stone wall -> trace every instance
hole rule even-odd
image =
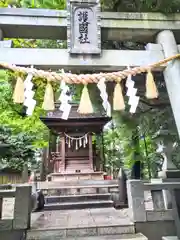
[[[0,190],[0,235],[2,239],[11,240],[17,240],[21,239],[22,240],[26,239],[26,230],[30,228],[31,203],[31,186],[27,185],[20,185],[22,186],[17,186],[15,190]],[[14,198],[14,204],[13,209],[10,210],[14,213],[9,215],[3,214],[4,210],[3,208],[4,204],[3,203],[5,199],[10,199]]]
[[[129,213],[131,220],[135,223],[135,227],[137,232],[142,232],[146,236],[147,236],[149,240],[155,240],[153,239],[160,240],[164,236],[175,236],[175,235],[179,236],[179,221],[178,210],[176,200],[177,191],[179,191],[180,187],[180,183],[176,182],[158,183],[152,183],[144,182],[140,180],[127,180],[127,188],[129,209]],[[172,205],[172,209],[167,209],[164,203],[163,190],[167,190],[171,193]],[[148,192],[150,198],[149,200],[145,199],[145,195],[146,197]]]

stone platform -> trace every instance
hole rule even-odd
[[[48,182],[37,182],[37,189],[42,190],[45,195],[61,195],[59,196],[66,195],[74,195],[103,193],[110,193],[116,191],[117,193],[118,189],[118,184],[116,180],[84,180],[74,181],[67,182],[69,181],[55,182],[52,181]]]
[[[41,240],[58,239],[70,237],[77,237],[100,236],[108,235],[129,234],[134,234],[134,224],[130,220],[128,216],[124,214],[122,210],[116,210],[113,208],[104,209],[95,209],[73,210],[50,211],[39,213],[32,213],[32,225],[31,229],[28,233],[28,240],[32,240],[36,239]]]
[[[104,172],[96,172],[90,171],[88,172],[76,172],[78,173],[72,172],[56,173],[52,173],[48,175],[48,179],[50,179],[50,181],[55,182],[68,181],[85,180],[103,180],[104,178]]]

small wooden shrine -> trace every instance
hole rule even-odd
[[[55,110],[48,113],[46,117],[41,117],[41,119],[46,126],[57,136],[56,141],[56,151],[50,150],[50,159],[52,172],[50,174],[52,181],[56,181],[70,179],[103,179],[103,168],[102,164],[104,160],[103,157],[102,143],[100,143],[101,148],[97,148],[96,144],[98,139],[102,140],[101,135],[104,125],[112,119],[103,114],[96,113],[89,115],[80,115],[77,111],[79,105],[73,104],[71,110],[68,120],[61,119],[62,113],[59,109],[59,105],[57,102],[55,105]]]

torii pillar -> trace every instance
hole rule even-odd
[[[172,109],[177,129],[179,137],[180,137],[180,59],[174,59],[167,64],[167,66],[164,71],[164,77]],[[169,30],[165,30],[161,32],[160,32],[157,37],[157,43],[161,45],[164,53],[165,58],[167,58],[177,54],[179,54],[178,46],[177,45],[173,32]],[[178,171],[172,163],[171,159],[168,158],[167,161],[170,163],[165,165],[168,166],[174,166],[174,170]],[[171,171],[172,169],[167,167],[166,171],[170,170]],[[180,177],[180,170],[179,172],[179,179]],[[177,177],[177,172],[176,174],[176,179]]]
[[[171,61],[170,61],[164,71],[164,77],[172,109],[177,129],[179,137],[180,137],[180,59],[176,59]],[[162,46],[165,58],[167,58],[174,55],[179,54],[178,46],[177,45],[173,32],[169,30],[165,30],[165,31],[160,32],[157,37],[157,43],[162,45],[160,46]],[[166,169],[162,169],[161,175],[163,173],[162,180],[166,182],[165,178],[170,178],[172,182],[174,178],[180,178],[180,172],[175,166],[171,164],[173,162],[172,161],[169,156],[166,160],[166,164],[164,164]],[[169,208],[172,202],[171,201],[171,194],[166,190],[164,190],[164,195],[165,199],[166,207]],[[178,235],[179,236],[180,234],[180,229],[179,231],[177,227]]]
[[[180,138],[180,59],[176,59],[174,60],[169,62],[167,66],[164,71],[164,77],[171,105],[174,116],[175,121],[177,128],[178,133]],[[157,37],[157,43],[162,45],[160,46],[162,46],[165,58],[167,58],[174,55],[179,54],[178,48],[173,32],[169,30],[165,30],[165,31],[160,32]]]

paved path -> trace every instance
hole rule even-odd
[[[73,228],[85,227],[112,226],[120,225],[125,226],[134,224],[130,221],[130,220],[128,216],[124,214],[122,210],[116,210],[113,208],[101,208],[97,209],[93,209],[75,210],[47,211],[40,213],[33,213],[32,216],[32,229],[55,229],[60,227],[61,228]]]
[[[51,240],[66,239],[71,238],[68,240],[80,240],[80,237],[84,237],[94,236],[117,235],[134,234],[134,224],[130,221],[129,217],[124,214],[122,210],[116,210],[113,208],[98,208],[96,209],[68,210],[52,211],[47,211],[40,213],[36,213],[32,214],[32,219],[31,230],[28,231],[28,240],[32,240],[36,239],[43,240]],[[102,238],[96,238],[94,239],[105,240]]]

